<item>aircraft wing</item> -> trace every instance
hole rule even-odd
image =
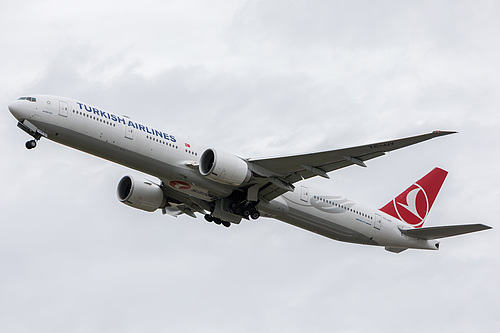
[[[364,162],[383,155],[388,152],[441,136],[452,134],[457,132],[449,131],[435,131],[426,134],[370,144],[355,147],[298,155],[271,158],[253,159],[249,160],[253,173],[263,178],[266,183],[261,186],[259,193],[260,198],[268,201],[288,191],[292,191],[294,188],[292,184],[303,179],[307,179],[316,176],[321,176],[325,178],[329,178],[326,173],[352,165],[366,166]]]

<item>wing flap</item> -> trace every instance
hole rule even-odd
[[[408,236],[421,239],[430,240],[444,238],[475,232],[484,230],[491,229],[491,227],[483,224],[468,224],[464,225],[453,225],[445,226],[429,227],[410,229],[399,229],[403,234]]]

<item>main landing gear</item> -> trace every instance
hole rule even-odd
[[[221,224],[226,227],[230,227],[231,223],[227,221],[226,221],[216,218],[209,214],[206,214],[204,217],[206,221],[211,222],[213,222],[218,225],[222,225]]]
[[[211,222],[228,227],[233,223],[239,223],[242,218],[249,220],[250,219],[257,220],[261,215],[257,207],[259,202],[258,199],[257,192],[253,193],[248,193],[251,189],[234,191],[230,196],[220,199],[215,202],[213,202],[209,212],[204,216],[206,221]]]
[[[36,140],[29,140],[31,141],[27,141],[25,145],[27,149],[32,149],[36,147],[37,145],[37,144]]]
[[[260,214],[255,205],[235,204],[233,204],[232,210],[234,214],[239,215],[243,217],[248,219],[250,216],[250,218],[255,220],[259,218]]]
[[[254,205],[243,205],[233,204],[232,209],[231,208],[233,214],[238,215],[246,219],[251,219],[255,220],[260,217],[260,213]],[[204,216],[205,220],[209,222],[214,222],[215,224],[222,225],[226,227],[230,227],[231,222],[227,221],[217,218],[212,215],[213,209],[211,213]]]

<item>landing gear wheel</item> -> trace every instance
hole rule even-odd
[[[204,216],[204,217],[207,222],[213,222],[213,217],[211,215],[207,214]]]
[[[259,211],[255,210],[256,211],[251,212],[250,217],[254,220],[258,219],[260,216],[260,215]]]
[[[35,140],[33,140],[26,142],[26,144],[25,145],[27,149],[32,149],[36,147],[37,143]]]
[[[221,224],[226,227],[230,227],[231,223],[227,221],[222,221]]]

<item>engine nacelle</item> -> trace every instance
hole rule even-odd
[[[166,202],[166,199],[160,186],[147,180],[137,180],[130,176],[124,176],[120,181],[117,187],[117,196],[119,201],[132,207],[150,212],[154,211],[165,206]]]
[[[223,184],[234,185],[238,186],[249,180],[251,176],[251,172],[246,161],[232,154],[212,149],[206,149],[201,156],[199,168],[201,175],[202,175],[212,180]]]

